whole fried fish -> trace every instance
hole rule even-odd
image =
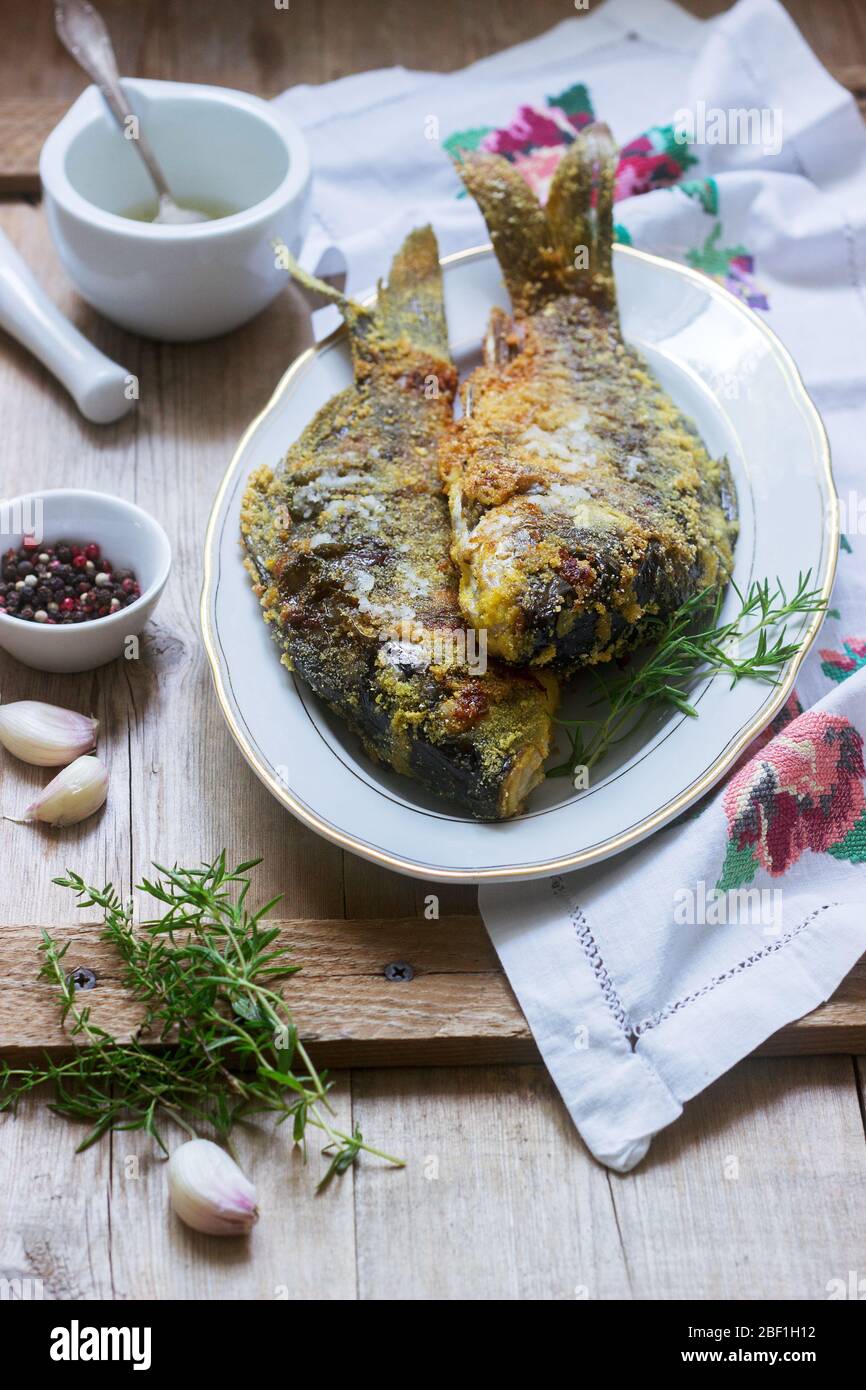
[[[487,632],[489,651],[508,661],[570,672],[579,666],[604,661],[640,639],[643,617],[668,614],[696,591],[725,582],[732,565],[734,494],[726,464],[710,459],[693,425],[680,414],[638,353],[624,344],[619,328],[612,268],[612,211],[616,150],[606,126],[589,127],[566,152],[553,179],[547,204],[543,209],[515,167],[497,155],[470,155],[458,170],[483,211],[513,304],[513,318],[494,308],[485,344],[484,361],[463,387],[464,417],[442,441],[441,464],[450,502],[462,610],[468,623]]]
[[[437,244],[430,227],[412,233],[394,259],[387,288],[380,287],[375,309],[362,308],[292,266],[295,277],[338,301],[349,331],[355,381],[321,409],[275,471],[265,468],[252,475],[243,500],[241,529],[264,614],[289,666],[352,727],[372,755],[485,820],[514,815],[539,780],[550,742],[555,680],[486,665],[483,642],[465,629],[458,604],[456,575],[449,557],[450,523],[436,453],[441,435],[451,427],[457,373],[449,356]]]

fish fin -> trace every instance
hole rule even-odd
[[[371,311],[353,300],[335,287],[302,268],[282,239],[277,237],[272,242],[279,268],[286,270],[293,280],[302,287],[330,301],[339,309],[351,334],[365,331],[373,317]]]
[[[616,299],[612,272],[613,198],[617,150],[608,127],[596,122],[575,137],[554,174],[547,204],[543,209],[516,166],[500,156],[481,153],[466,155],[456,168],[484,215],[513,304],[528,312],[565,291],[577,292],[613,308]],[[577,253],[584,248],[586,265]],[[596,208],[591,207],[595,191]]]
[[[484,216],[503,275],[513,303],[528,311],[561,289],[559,268],[551,254],[550,232],[545,214],[532,191],[514,165],[499,155],[474,153],[465,155],[456,168],[468,190],[478,204]]]
[[[371,362],[382,358],[389,347],[407,342],[426,356],[437,357],[450,364],[441,267],[435,235],[429,225],[412,231],[394,256],[387,285],[378,282],[376,305],[365,307],[302,268],[283,242],[278,239],[273,242],[281,266],[302,286],[322,296],[338,307],[347,325],[356,377],[360,380]]]
[[[387,343],[407,341],[422,354],[450,361],[442,274],[437,240],[430,225],[412,230],[392,260],[387,286],[379,285],[375,314],[379,336]]]
[[[609,128],[601,123],[594,123],[583,130],[564,155],[552,180],[545,211],[555,247],[564,261],[575,269],[578,280],[578,291],[610,307],[616,303],[612,264],[614,186],[618,152]],[[586,265],[581,264],[580,251],[585,251]],[[592,208],[593,191],[596,196],[596,206]]]

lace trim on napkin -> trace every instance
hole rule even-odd
[[[557,896],[566,900],[569,918],[574,928],[577,939],[595,975],[601,994],[621,1030],[628,1040],[633,1051],[641,1036],[690,1004],[705,996],[720,985],[777,952],[807,929],[818,916],[840,903],[825,904],[815,909],[797,926],[773,942],[749,955],[696,990],[667,1005],[641,1022],[633,1024],[607,970],[583,910],[572,898],[561,876],[551,879],[551,890]]]
[[[583,911],[572,899],[562,878],[557,876],[551,880],[551,888],[554,894],[566,898],[569,916],[582,949],[594,972],[602,994],[617,1023],[633,1046],[636,1035],[630,1023],[624,1006],[618,995],[605,966]]]
[[[700,988],[658,1011],[647,1019],[635,1026],[634,1033],[639,1037],[691,1003],[704,996],[723,983],[748,969],[765,958],[775,953],[798,936],[820,915],[832,906],[841,906],[837,903],[823,905],[815,909],[796,927],[777,940],[758,951],[754,952],[721,974],[713,978]]]

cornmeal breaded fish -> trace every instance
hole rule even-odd
[[[441,462],[452,514],[453,557],[460,570],[460,602],[466,621],[487,633],[489,652],[508,661],[567,672],[607,659],[640,639],[643,615],[666,614],[699,589],[725,582],[732,564],[734,496],[726,464],[710,459],[693,426],[681,415],[640,356],[620,338],[612,267],[612,209],[616,151],[606,127],[592,126],[573,143],[558,167],[543,209],[515,167],[497,155],[469,155],[459,171],[485,216],[512,301],[514,318],[495,308],[485,343],[484,362],[463,387],[464,417],[442,443]]]
[[[449,356],[437,245],[431,229],[413,231],[396,257],[375,309],[365,310],[294,268],[295,277],[338,300],[349,330],[355,381],[320,410],[276,470],[262,469],[251,478],[243,501],[241,530],[264,613],[287,663],[358,733],[369,753],[485,820],[517,813],[530,789],[540,780],[550,741],[555,682],[532,674],[485,667],[483,643],[465,630],[458,605],[456,575],[449,557],[450,525],[436,460],[439,438],[451,425],[457,374]]]

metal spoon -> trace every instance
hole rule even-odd
[[[55,13],[56,30],[62,42],[71,55],[96,83],[124,134],[130,130],[138,132],[132,141],[145,164],[158,194],[158,210],[154,223],[178,225],[209,221],[207,216],[194,210],[181,208],[172,197],[164,176],[134,112],[130,108],[120,83],[115,55],[105,23],[95,9],[85,0],[56,0]]]

